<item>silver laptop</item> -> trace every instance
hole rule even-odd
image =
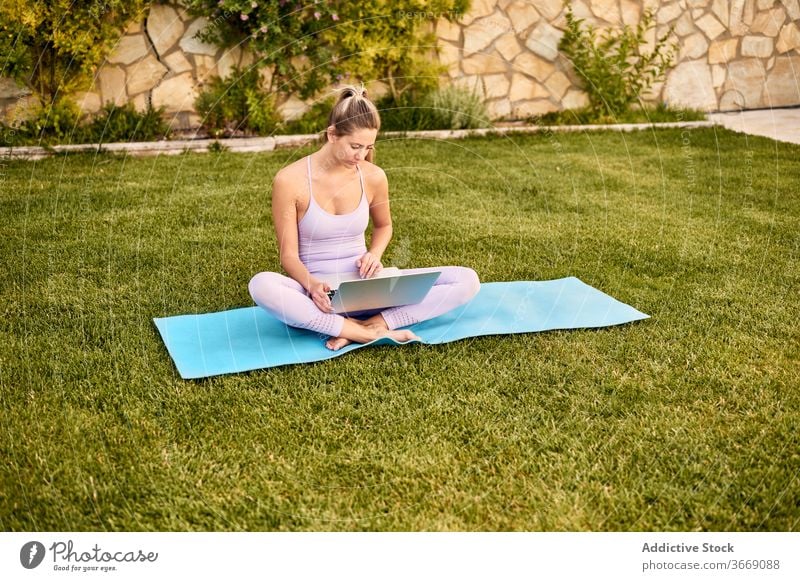
[[[340,282],[337,287],[329,292],[334,313],[352,312],[373,309],[380,309],[418,303],[423,300],[441,274],[441,270],[422,273],[400,274],[389,276],[385,275],[368,279],[348,280]]]

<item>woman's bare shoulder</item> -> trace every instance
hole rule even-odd
[[[382,185],[388,183],[388,180],[384,171],[381,167],[366,160],[362,160],[359,164],[366,182],[372,185]]]
[[[302,159],[295,161],[288,165],[283,167],[275,174],[274,181],[277,184],[286,185],[290,185],[298,182],[298,180],[303,179],[305,175],[304,169],[305,165]]]
[[[286,200],[292,200],[296,203],[301,201],[305,189],[303,185],[306,178],[304,159],[300,159],[284,167],[277,172],[274,177],[272,186],[273,198],[278,198]]]

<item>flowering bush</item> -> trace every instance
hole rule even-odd
[[[224,46],[244,45],[257,55],[257,67],[267,67],[271,73],[268,91],[286,95],[295,93],[304,99],[312,96],[322,88],[348,75],[360,78],[385,80],[393,96],[397,97],[411,86],[435,87],[439,69],[428,56],[435,44],[432,34],[425,29],[430,23],[442,17],[455,18],[468,8],[469,0],[409,0],[394,2],[353,3],[342,0],[303,2],[284,0],[185,0],[193,14],[206,16],[211,23],[201,34],[202,39]]]
[[[3,55],[0,76],[12,77],[29,88],[45,108],[52,105],[64,95],[89,83],[96,68],[122,34],[128,23],[141,16],[150,0],[96,0],[92,2],[76,2],[72,0],[1,0],[0,5],[0,55]]]

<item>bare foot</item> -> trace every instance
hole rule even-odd
[[[344,337],[334,337],[328,339],[325,344],[327,348],[331,350],[336,351],[344,347],[352,342],[352,341]]]
[[[328,349],[335,351],[340,349],[348,345],[353,342],[352,340],[344,337],[332,337],[327,340],[325,344]],[[350,318],[347,320],[352,322],[366,327],[366,322],[358,319]]]
[[[421,340],[421,338],[408,329],[403,330],[398,330],[388,331],[385,335],[399,342],[406,342],[412,340]]]
[[[410,330],[389,330],[384,326],[380,324],[363,324],[366,322],[350,319],[356,322],[373,332],[373,338],[368,341],[383,337],[389,337],[399,342],[405,342],[416,339],[417,340],[422,340]],[[329,350],[337,351],[354,341],[344,337],[332,337],[326,341],[325,345]]]

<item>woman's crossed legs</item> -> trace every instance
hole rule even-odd
[[[290,277],[275,272],[264,272],[256,274],[249,283],[249,291],[254,301],[275,317],[290,326],[312,330],[330,337],[326,342],[328,349],[337,350],[352,342],[365,343],[383,336],[388,336],[398,341],[406,341],[417,338],[411,331],[399,329],[443,314],[471,300],[480,289],[480,281],[474,270],[459,265],[429,268],[402,269],[401,273],[406,274],[438,271],[442,273],[423,301],[417,304],[378,310],[352,312],[345,316],[320,311],[303,287]]]

